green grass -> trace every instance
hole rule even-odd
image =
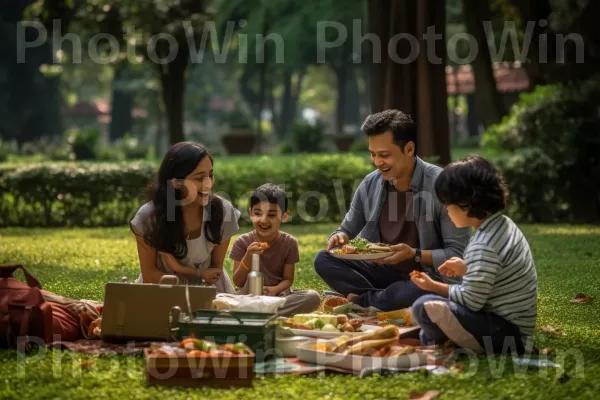
[[[256,380],[254,389],[230,390],[191,390],[148,387],[143,376],[143,364],[140,357],[97,357],[61,352],[52,352],[19,360],[15,351],[0,351],[0,399],[67,398],[166,398],[173,399],[206,398],[255,399],[267,398],[344,399],[407,398],[410,391],[440,390],[440,399],[479,399],[596,398],[600,388],[600,310],[597,300],[589,304],[572,304],[568,301],[580,292],[597,298],[600,293],[600,227],[542,226],[522,226],[534,252],[539,279],[539,315],[536,336],[540,348],[552,347],[554,351],[548,358],[562,364],[570,379],[563,383],[558,379],[563,371],[530,369],[525,372],[514,371],[511,361],[496,357],[482,357],[466,362],[465,373],[431,377],[421,373],[363,379],[333,374],[327,375],[268,377]],[[109,229],[0,229],[0,264],[22,262],[41,281],[45,289],[76,298],[102,299],[104,283],[124,276],[135,278],[138,274],[136,248],[127,228]],[[323,247],[327,234],[335,227],[331,225],[287,227],[301,242],[301,261],[298,267],[296,287],[310,287],[320,290],[326,288],[312,270],[312,260],[316,252]],[[547,324],[564,329],[565,336],[551,337],[538,329]],[[89,359],[95,363],[85,369],[80,363]]]

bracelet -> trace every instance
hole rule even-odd
[[[250,270],[251,269],[247,267],[244,262],[243,259],[242,259],[240,263],[240,265],[246,269],[246,270]]]

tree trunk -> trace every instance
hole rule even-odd
[[[479,47],[479,51],[477,56],[471,64],[473,69],[474,80],[476,89],[476,98],[480,119],[485,127],[499,123],[507,112],[501,96],[498,91],[493,69],[491,56],[484,28],[482,21],[491,21],[491,15],[490,6],[488,1],[475,0],[462,0],[467,32],[473,36]]]
[[[115,141],[124,137],[126,133],[131,133],[133,128],[133,120],[132,116],[133,102],[133,96],[129,93],[114,87],[116,82],[118,84],[121,79],[123,79],[126,71],[124,64],[119,64],[115,70],[115,75],[113,81],[111,108],[110,139],[111,142]]]
[[[339,67],[334,69],[336,76],[337,89],[336,112],[336,124],[335,126],[337,134],[343,133],[345,111],[346,105],[347,96],[346,92],[347,86],[347,79],[348,75],[349,67],[342,62]]]
[[[302,89],[302,84],[307,71],[303,70],[298,73],[295,87],[293,88],[292,97],[291,107],[291,111],[289,119],[288,126],[295,120],[298,109],[298,104]]]
[[[293,97],[292,88],[292,79],[293,75],[292,71],[286,69],[283,73],[283,93],[281,97],[281,102],[279,120],[279,129],[280,129],[277,133],[279,138],[282,139],[288,136],[291,123],[290,118],[292,111],[292,95]]]
[[[348,125],[358,127],[361,125],[360,116],[360,97],[357,80],[357,74],[359,72],[350,66],[346,82],[346,97],[344,109],[343,123],[342,127]]]
[[[373,113],[388,109],[398,109],[411,115],[418,125],[418,137],[417,144],[418,154],[423,157],[437,157],[438,161],[443,164],[450,162],[450,153],[445,63],[446,56],[445,43],[445,0],[421,0],[417,2],[406,0],[369,0],[369,13],[370,31],[378,35],[382,43],[382,63],[375,62],[371,67],[371,105]],[[417,53],[417,49],[411,49],[409,40],[400,40],[392,51],[400,60],[394,61],[387,50],[388,44],[393,36],[402,33],[407,33],[419,38],[427,32],[427,26],[434,26],[436,34],[442,34],[442,40],[435,40],[435,54],[441,60],[429,60],[426,42],[420,41],[420,50],[414,62],[414,57]]]
[[[175,70],[174,68],[169,68],[169,72],[161,74],[161,81],[163,88],[163,97],[166,113],[167,125],[169,137],[169,143],[172,145],[185,140],[183,124],[184,104],[184,92],[185,86],[184,71]]]
[[[165,107],[170,146],[171,145],[185,140],[184,127],[184,101],[186,80],[185,75],[189,60],[189,51],[184,51],[181,49],[187,49],[187,40],[184,31],[179,31],[174,35],[178,42],[178,50],[175,57],[170,63],[163,65],[157,65],[161,80],[163,101]],[[156,48],[158,56],[165,59],[169,53],[169,48],[160,47]]]

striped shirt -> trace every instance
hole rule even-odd
[[[537,317],[537,275],[532,255],[527,240],[513,221],[499,212],[484,220],[471,239],[465,251],[464,259],[467,269],[461,285],[449,285],[449,299],[474,311],[484,310],[502,317],[519,328],[522,335],[529,336],[533,335]]]

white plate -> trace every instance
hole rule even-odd
[[[354,371],[360,371],[366,368],[412,368],[427,364],[427,353],[421,352],[415,352],[410,354],[393,357],[374,357],[345,355],[322,351],[313,350],[314,343],[308,342],[300,345],[297,349],[297,357],[301,360],[312,364],[333,366]]]
[[[363,332],[355,332],[351,333],[347,332],[325,332],[317,330],[291,329],[290,329],[295,335],[326,339],[332,339],[337,338],[341,336],[347,336],[352,337],[381,329],[381,327],[372,325],[363,325],[361,328]]]
[[[353,260],[373,260],[385,258],[390,256],[394,254],[394,252],[373,253],[371,254],[342,254],[334,253],[334,248],[329,252],[333,256],[340,259]]]

